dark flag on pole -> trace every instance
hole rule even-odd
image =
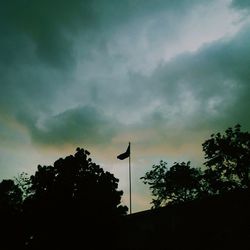
[[[126,152],[123,153],[117,156],[117,157],[119,160],[123,160],[129,157],[130,155],[130,142],[128,146],[128,147],[126,151]]]
[[[131,164],[130,149],[130,141],[126,151],[123,153],[117,156],[117,157],[119,160],[123,160],[129,157],[129,195],[130,199],[129,197],[130,205],[130,215],[132,212],[132,206],[131,191]]]

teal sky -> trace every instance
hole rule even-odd
[[[132,169],[133,211],[149,209],[151,198],[147,187],[139,179],[152,165],[162,160],[169,162],[190,160],[193,166],[201,166],[203,157],[201,145],[212,133],[222,131],[238,123],[242,124],[242,130],[250,130],[250,2],[246,0],[184,0],[180,1],[164,0],[126,0],[122,1],[108,0],[15,0],[9,1],[0,2],[0,178],[12,178],[23,172],[34,173],[38,164],[45,165],[51,164],[60,157],[64,157],[75,152],[76,147],[83,147],[91,152],[93,160],[106,170],[112,172],[120,181],[119,188],[125,192],[123,203],[128,205],[128,162],[116,160],[116,156],[126,150],[129,141],[131,141]]]

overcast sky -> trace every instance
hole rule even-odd
[[[120,181],[119,186],[124,192],[123,203],[128,205],[128,162],[116,160],[116,156],[126,150],[129,141],[131,141],[132,171],[133,211],[149,209],[151,199],[149,191],[139,178],[155,164],[162,160],[169,162],[190,160],[193,166],[199,167],[203,161],[202,144],[213,132],[222,132],[227,128],[240,123],[243,130],[250,130],[250,0],[184,0],[180,1],[164,0],[125,0],[121,1],[109,0],[11,0],[0,2],[0,178],[12,178],[24,171],[30,174],[34,173],[38,164],[45,165],[51,164],[60,157],[64,157],[75,152],[76,147],[82,147],[90,151],[94,162],[100,164],[104,169],[113,173]]]

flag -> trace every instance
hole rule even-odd
[[[123,160],[129,157],[130,155],[130,142],[128,146],[128,147],[126,151],[126,152],[123,153],[117,156],[118,159]]]

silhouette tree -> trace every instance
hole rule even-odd
[[[241,132],[241,125],[237,125],[233,128],[228,128],[224,134],[219,133],[211,135],[211,138],[206,141],[202,144],[205,155],[206,162],[205,163],[206,169],[204,172],[204,177],[208,185],[208,192],[213,194],[223,192],[234,189],[239,188],[249,188],[250,160],[250,134],[247,132]]]
[[[1,220],[0,229],[0,240],[1,248],[6,249],[13,249],[17,245],[21,243],[22,234],[22,230],[20,230],[21,226],[21,220],[20,220],[22,200],[22,192],[19,188],[14,182],[13,180],[3,180],[0,184],[0,222]]]
[[[46,247],[67,247],[71,249],[80,245],[86,245],[90,244],[90,248],[94,248],[100,244],[104,247],[106,243],[111,248],[115,243],[111,241],[110,235],[114,234],[117,229],[119,216],[126,214],[128,208],[120,204],[123,192],[117,190],[118,186],[118,179],[114,177],[111,173],[105,171],[92,161],[87,150],[77,148],[75,155],[71,155],[62,160],[62,158],[56,161],[53,166],[39,166],[35,174],[30,178],[31,182],[29,189],[29,194],[25,200],[24,205],[24,212],[26,220],[28,221],[26,231],[26,246],[31,249],[43,249]]]
[[[17,177],[14,177],[14,181],[20,190],[21,190],[22,194],[22,198],[23,200],[28,197],[31,193],[30,190],[31,192],[30,188],[31,184],[30,176],[27,173],[23,172],[20,175],[19,173]]]
[[[148,184],[154,197],[152,201],[154,208],[158,207],[167,203],[176,203],[191,200],[209,195],[219,194],[232,190],[249,188],[250,184],[250,133],[241,131],[241,125],[237,125],[233,128],[228,128],[224,134],[219,133],[211,135],[211,138],[205,141],[202,145],[206,161],[204,164],[206,169],[202,170],[190,167],[190,162],[175,163],[170,169],[167,169],[167,163],[162,161],[157,165],[153,165],[153,169],[140,178],[143,179],[144,184]]]
[[[3,180],[0,184],[0,205],[1,211],[5,211],[9,213],[14,213],[17,209],[18,211],[22,202],[22,192],[18,186],[18,185],[15,184],[13,180]]]
[[[199,194],[200,183],[201,177],[201,171],[198,169],[190,167],[190,162],[174,163],[174,165],[168,169],[167,167],[167,163],[161,160],[159,165],[153,165],[153,169],[145,174],[146,175],[140,178],[143,179],[143,183],[149,185],[152,193],[156,198],[152,200],[153,207],[156,208],[167,203],[178,203],[186,201],[195,199]]]

